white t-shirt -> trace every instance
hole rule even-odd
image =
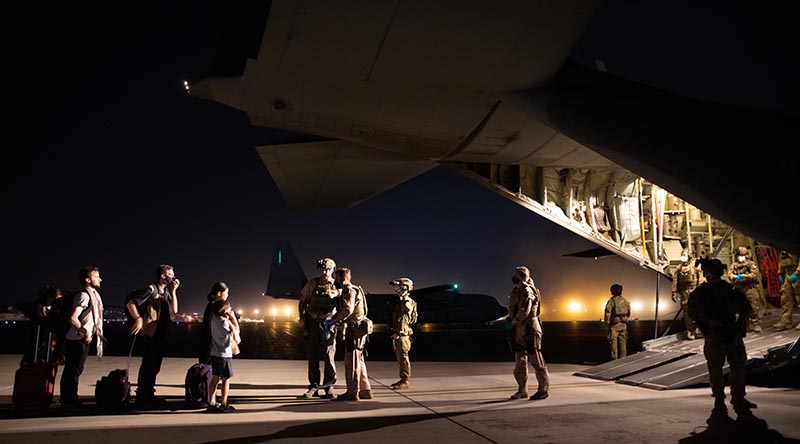
[[[85,319],[83,326],[88,332],[91,338],[93,333],[95,321],[91,312],[90,301],[90,297],[86,290],[82,290],[74,296],[73,309],[79,305],[84,311],[79,314],[79,319]],[[69,328],[65,336],[69,340],[82,340],[85,338],[80,334],[79,330],[70,324]],[[89,311],[88,315],[84,312]],[[72,312],[70,312],[71,317]]]
[[[232,322],[226,317],[221,317],[215,314],[214,314],[211,321],[212,345],[210,355],[218,357],[233,357],[231,342],[232,338],[230,333],[232,328]]]

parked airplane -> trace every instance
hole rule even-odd
[[[670,11],[654,11],[657,5],[630,7],[597,0],[469,2],[339,2],[274,0],[267,11],[255,9],[220,15],[234,20],[220,46],[228,58],[241,54],[243,70],[229,78],[208,76],[185,83],[190,94],[224,103],[246,112],[253,125],[290,131],[296,135],[256,149],[286,200],[296,206],[348,207],[439,165],[445,165],[567,229],[628,260],[669,276],[683,246],[691,249],[696,257],[715,256],[729,263],[735,246],[750,246],[765,272],[774,265],[775,247],[800,253],[800,225],[786,211],[790,199],[781,190],[796,190],[800,169],[786,152],[800,125],[795,100],[775,105],[718,93],[713,99],[683,93],[700,89],[694,85],[670,91],[648,79],[631,79],[611,74],[602,59],[607,56],[636,67],[643,54],[632,57],[615,50],[620,43],[607,36],[638,32],[664,39],[652,31]],[[737,66],[758,59],[761,70],[774,69],[770,82],[746,82],[729,91],[750,91],[773,86],[782,97],[796,90],[794,77],[785,74],[795,52],[777,49],[792,46],[782,25],[795,26],[778,8],[772,8],[765,28],[738,27],[718,43],[743,41],[751,31],[753,40],[728,52],[715,46],[715,59],[735,53]],[[693,80],[702,78],[702,57],[689,66],[669,67]],[[693,21],[716,24],[715,9],[690,7]],[[647,49],[673,55],[682,51],[663,49],[671,40]]]
[[[461,293],[456,283],[413,289],[410,296],[418,303],[418,323],[469,323],[488,324],[507,315],[507,310],[492,296],[483,294]],[[274,248],[265,295],[273,299],[268,305],[265,317],[285,318],[297,316],[296,304],[286,304],[284,300],[299,300],[300,291],[308,280],[289,243],[281,242]],[[384,294],[366,292],[370,319],[376,324],[386,324],[388,314],[388,304],[391,299],[397,297],[394,293]]]

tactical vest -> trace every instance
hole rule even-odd
[[[738,274],[747,274],[751,273],[752,269],[753,262],[748,260],[743,263],[736,262],[732,264],[730,268],[731,272],[734,276]],[[732,283],[736,286],[740,288],[749,288],[757,284],[757,280],[751,277],[752,278],[745,278],[741,281],[734,279]]]
[[[409,297],[393,300],[389,307],[389,317],[390,327],[393,332],[401,335],[411,335],[413,331],[410,326],[416,323],[417,319],[417,305],[415,301]]]
[[[324,320],[334,312],[338,295],[338,292],[333,283],[324,282],[318,284],[312,291],[309,300],[307,313],[312,319],[319,320]]]
[[[630,315],[630,305],[629,301],[621,296],[614,296],[611,300],[612,309],[611,313],[610,324],[612,325],[620,323],[627,323],[629,319]]]
[[[531,290],[532,296],[531,294],[532,300],[531,311],[524,320],[530,320],[536,317],[540,314],[540,307],[538,294],[538,290],[534,287],[525,284],[523,287],[513,287],[509,302],[509,311],[511,316],[516,319],[516,316],[519,310],[519,307],[523,297],[527,297],[527,292],[523,289],[526,285]]]
[[[346,320],[349,322],[357,322],[363,319],[367,316],[366,309],[366,301],[365,296],[363,291],[360,287],[356,286],[349,286],[346,290],[352,289],[356,291],[355,303],[351,313]]]
[[[695,286],[697,281],[697,269],[693,265],[687,264],[683,264],[678,267],[677,271],[677,275],[678,285],[683,289],[689,288]]]

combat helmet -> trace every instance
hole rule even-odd
[[[334,260],[330,258],[322,258],[317,261],[316,268],[319,270],[327,269],[331,269],[332,270],[336,268],[336,264]]]
[[[402,287],[405,291],[409,291],[413,290],[413,281],[409,278],[404,277],[398,278],[393,280],[389,282],[389,285],[397,287]]]

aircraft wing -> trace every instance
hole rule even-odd
[[[279,189],[290,205],[304,207],[318,207],[339,208],[352,206],[408,180],[436,166],[436,162],[426,159],[412,158],[341,140],[327,140],[311,142],[258,146],[257,151]]]

